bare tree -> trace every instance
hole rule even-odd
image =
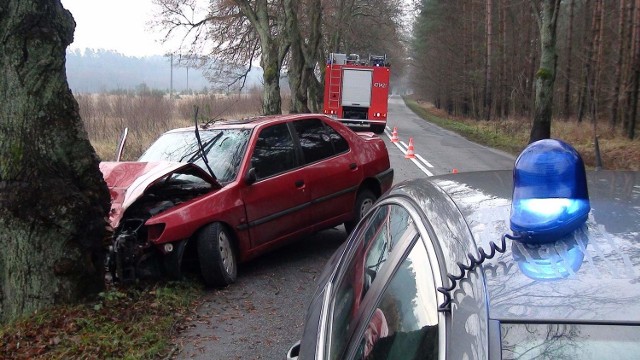
[[[575,0],[569,0],[569,17],[567,29],[566,45],[567,49],[567,57],[565,71],[564,93],[563,104],[563,115],[568,119],[571,115],[571,84],[572,62],[573,35],[574,27],[574,18]]]
[[[202,2],[198,0],[153,0],[160,9],[158,19],[154,25],[166,30],[166,37],[170,38],[175,33],[180,33],[183,45],[192,53],[200,53],[212,58],[215,65],[220,67],[213,73],[218,74],[224,69],[243,68],[250,69],[252,62],[259,58],[263,73],[263,114],[281,114],[280,75],[282,64],[290,46],[286,32],[284,15],[280,7],[267,0],[212,0],[206,8],[202,6]],[[249,71],[239,73],[235,80],[244,79]]]
[[[65,71],[65,50],[72,41],[75,24],[70,13],[63,8],[59,0],[6,0],[0,6],[0,68],[3,77],[0,83],[0,157],[0,239],[3,249],[0,253],[0,321],[10,319],[50,305],[72,303],[96,293],[103,285],[101,256],[106,217],[109,207],[109,194],[98,168],[98,159],[89,142],[78,113],[78,106],[68,86]]]
[[[493,38],[492,23],[493,15],[492,17],[493,0],[486,0],[486,24],[485,22],[486,35],[485,68],[485,76],[484,99],[484,104],[485,120],[491,120],[492,90],[491,91],[492,83],[492,74],[491,70],[492,64],[491,62],[492,58],[492,48]]]
[[[633,61],[632,70],[630,102],[630,110],[628,114],[628,118],[626,131],[628,139],[634,139],[635,135],[635,128],[636,122],[639,92],[640,90],[640,0],[635,0],[635,7],[633,28],[634,30],[634,42]]]
[[[540,61],[540,66],[536,76],[536,89],[534,119],[529,140],[530,143],[541,139],[549,138],[551,133],[551,124],[553,105],[553,100],[554,86],[557,62],[556,43],[556,36],[557,22],[561,0],[540,0],[532,3],[536,11],[540,33],[541,50]]]

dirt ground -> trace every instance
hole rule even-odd
[[[311,297],[315,289],[316,280],[325,264],[334,251],[347,237],[343,227],[327,230],[266,255],[240,267],[237,283],[224,289],[209,291],[197,310],[197,314],[174,339],[175,349],[172,359],[284,359],[288,350],[302,335],[304,316]]]

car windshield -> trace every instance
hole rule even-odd
[[[585,360],[598,359],[636,359],[640,353],[640,327],[636,326],[597,324],[599,325],[581,324],[522,324],[502,323],[501,327],[502,339],[502,359],[581,359]]]
[[[215,176],[220,183],[226,183],[235,179],[245,152],[247,142],[251,131],[247,129],[213,129],[200,131],[201,142],[209,164]],[[197,139],[193,131],[165,133],[151,145],[138,160],[147,162],[158,161],[192,162],[209,172],[201,156]]]

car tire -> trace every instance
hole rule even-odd
[[[203,279],[206,286],[211,287],[224,287],[236,281],[237,273],[237,259],[231,234],[222,223],[212,223],[201,229],[197,236],[197,246],[199,263]]]
[[[375,134],[379,134],[383,133],[385,129],[385,125],[381,125],[374,124],[370,125],[371,131],[375,133]]]
[[[170,280],[178,281],[182,280],[183,274],[182,267],[184,252],[187,244],[187,240],[184,240],[173,243],[173,250],[167,254],[164,255],[162,263],[166,277]]]
[[[352,220],[344,223],[345,229],[349,235],[353,230],[357,224],[364,216],[367,212],[373,205],[377,199],[376,195],[372,191],[368,189],[363,189],[358,192],[355,203],[354,210],[355,218]]]

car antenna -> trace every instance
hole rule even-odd
[[[213,178],[217,180],[217,179],[214,173],[210,167],[208,161],[206,154],[203,147],[199,132],[198,123],[198,110],[199,110],[198,106],[194,106],[194,116],[195,130],[195,134],[198,144],[199,151],[204,162],[210,174]]]
[[[468,266],[460,262],[456,263],[461,273],[458,275],[454,275],[450,273],[447,274],[447,278],[451,281],[451,285],[447,287],[438,287],[437,291],[443,294],[445,298],[442,304],[439,305],[438,310],[440,312],[451,312],[451,307],[452,297],[450,292],[454,290],[457,286],[457,283],[465,277],[467,273],[472,271],[477,266],[482,264],[487,259],[491,259],[498,253],[504,253],[507,247],[506,238],[513,240],[518,240],[522,236],[506,234],[502,234],[500,246],[492,241],[489,242],[490,251],[488,255],[481,246],[478,250],[479,255],[477,259],[470,253],[466,254],[470,262]]]

